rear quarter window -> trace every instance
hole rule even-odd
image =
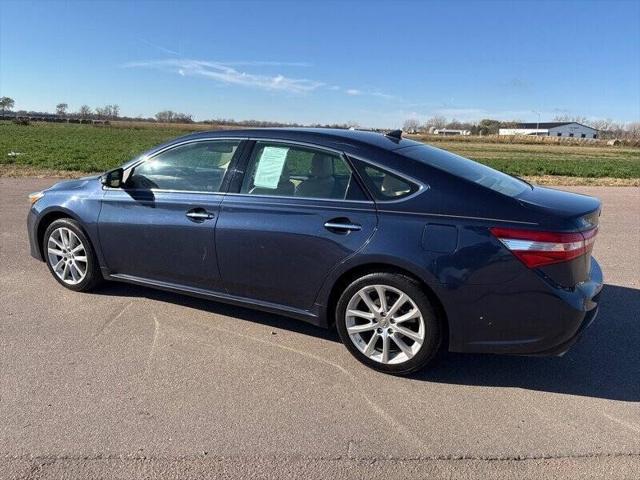
[[[384,201],[397,200],[408,196],[419,190],[419,185],[405,178],[401,177],[382,168],[366,163],[359,161],[354,161],[357,167],[366,184],[368,189],[376,200]]]

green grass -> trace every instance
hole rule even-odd
[[[600,177],[623,178],[627,179],[640,178],[640,148],[624,147],[581,146],[570,146],[550,144],[515,144],[477,143],[454,143],[438,142],[437,146],[511,174],[521,176],[540,176],[545,175],[595,178]]]
[[[202,125],[157,127],[124,125],[107,127],[96,127],[88,125],[36,124],[21,126],[6,122],[0,122],[0,164],[52,170],[71,170],[85,172],[99,172],[118,166],[153,146],[191,131],[202,130]],[[599,178],[604,177],[631,179],[640,178],[640,148],[573,145],[541,144],[489,143],[479,140],[475,142],[438,141],[435,145],[509,173],[522,176],[540,176],[544,175]],[[19,152],[18,156],[7,156],[11,152]]]
[[[12,164],[48,169],[90,172],[104,171],[117,166],[127,161],[153,146],[180,135],[187,133],[183,130],[171,129],[147,129],[107,127],[96,127],[89,125],[35,124],[27,126],[16,125],[9,123],[0,123],[0,164]],[[19,152],[19,156],[9,157],[8,152]]]

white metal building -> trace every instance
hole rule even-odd
[[[532,135],[545,136],[566,137],[577,138],[594,139],[598,138],[598,130],[576,122],[545,122],[537,123],[522,123],[518,124],[513,128],[499,128],[499,135]]]
[[[436,135],[447,135],[451,136],[460,135],[467,136],[471,134],[470,130],[452,129],[443,128],[441,129],[434,129],[432,133]]]

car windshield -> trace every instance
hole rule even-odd
[[[419,145],[399,149],[398,153],[470,181],[510,197],[516,197],[531,187],[526,182],[474,161],[446,151],[424,145]]]

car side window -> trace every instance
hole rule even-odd
[[[211,140],[194,142],[172,148],[149,159],[134,168],[126,184],[126,188],[211,192],[219,192],[225,174],[241,142],[228,140]]]
[[[341,156],[321,150],[300,146],[281,143],[257,142],[250,160],[240,193],[255,195],[263,195],[293,197],[329,199],[366,200],[366,196],[354,177],[349,166]]]
[[[414,183],[382,169],[371,165],[365,165],[362,171],[364,177],[375,199],[380,200],[396,200],[407,196],[417,191],[419,187]]]

